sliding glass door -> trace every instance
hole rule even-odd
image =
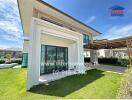
[[[68,59],[67,54],[67,48],[63,48],[65,47],[61,48],[63,47],[57,47],[57,59],[56,60],[57,64],[56,62],[57,68],[57,70],[61,71],[62,70],[66,70],[67,68],[67,61],[68,63],[67,59],[68,61],[67,57]]]
[[[58,71],[67,70],[68,64],[67,66],[68,62],[68,48],[64,47],[50,46],[46,45],[42,45],[41,48],[41,64],[40,68],[41,66],[40,71],[41,75],[44,74],[52,73],[54,71]]]

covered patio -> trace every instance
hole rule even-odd
[[[130,65],[132,65],[132,36],[128,37],[122,38],[111,40],[104,39],[102,40],[95,40],[91,43],[87,45],[86,45],[83,47],[87,50],[90,50],[90,61],[95,64],[98,64],[97,50],[102,49],[110,49],[123,48],[127,48],[127,49],[129,60]]]

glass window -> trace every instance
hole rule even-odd
[[[41,47],[41,60],[40,69],[40,73],[44,73],[44,72],[45,68],[44,70],[45,62],[45,46],[43,44]]]
[[[28,53],[23,53],[22,56],[22,65],[23,67],[27,67],[28,65]]]
[[[89,37],[90,36],[86,35],[86,43],[89,43]]]
[[[88,44],[89,42],[89,36],[85,34],[83,34],[83,43]]]
[[[41,48],[41,58],[40,73],[41,75],[51,73],[54,71],[58,71],[67,70],[68,64],[67,66],[68,58],[68,48],[66,47],[60,47],[54,46],[42,45]]]
[[[86,38],[85,40],[86,36],[87,35],[83,34],[83,43],[85,43],[85,42]]]

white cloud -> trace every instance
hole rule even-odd
[[[120,26],[114,26],[109,29],[108,30],[106,34],[105,35],[103,34],[98,37],[101,39],[103,39],[101,38],[106,39],[113,39],[125,37],[132,36],[132,24],[128,24],[130,25]]]
[[[95,20],[96,18],[96,16],[91,16],[86,22],[86,24],[91,22]]]
[[[0,33],[0,38],[4,38],[2,39],[15,42],[19,42],[18,43],[22,41],[23,35],[22,29],[21,27],[21,23],[19,15],[19,12],[17,4],[17,0],[0,0],[0,30],[4,31],[6,33],[4,34]]]
[[[4,44],[5,45],[0,44],[0,49],[16,49],[21,51],[22,49],[22,47],[20,45],[16,46],[15,45],[13,46],[8,45]]]
[[[9,45],[4,45],[0,44],[0,49],[4,49],[11,48]]]

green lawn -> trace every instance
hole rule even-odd
[[[88,71],[86,75],[78,75],[70,76],[60,80],[53,82],[49,83],[49,85],[40,85],[33,88],[29,91],[27,93],[25,89],[26,85],[26,69],[0,69],[0,100],[40,100],[48,98],[52,99],[63,98],[68,98],[81,99],[83,98],[88,99],[92,98],[96,99],[103,98],[115,98],[119,88],[121,79],[121,75],[108,72],[104,72],[99,70],[92,70]]]

